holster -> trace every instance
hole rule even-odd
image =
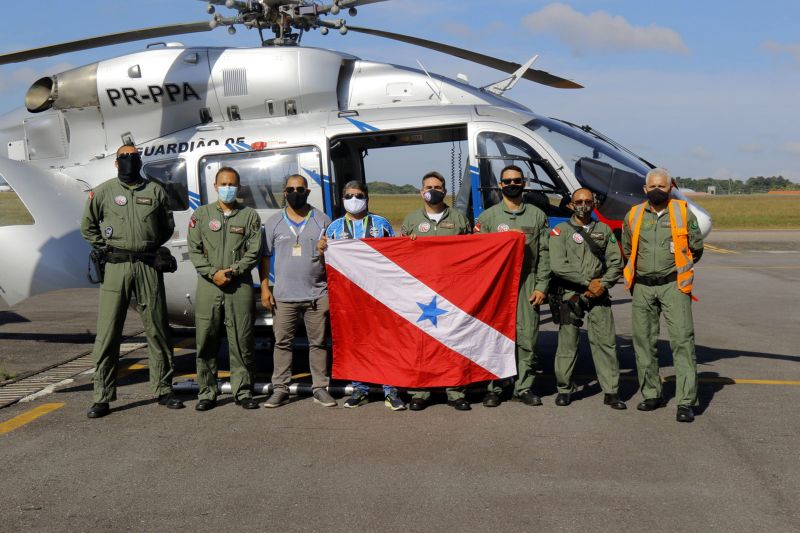
[[[98,279],[94,279],[91,274],[91,268],[87,268],[87,277],[90,283],[95,284],[102,284],[104,280],[105,266],[107,262],[104,249],[96,248],[92,248],[89,256],[90,262],[94,267],[95,272]]]
[[[153,266],[158,272],[167,273],[174,273],[178,267],[176,258],[172,255],[170,250],[166,247],[160,247],[156,252]]]

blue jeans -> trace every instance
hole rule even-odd
[[[354,393],[359,392],[366,395],[369,391],[369,384],[362,382],[353,381],[355,382],[350,383],[354,390]],[[397,390],[394,386],[382,385],[385,397],[393,394],[397,394]]]

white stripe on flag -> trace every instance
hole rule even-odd
[[[325,255],[326,264],[335,269],[378,301],[444,345],[500,378],[510,377],[516,375],[515,342],[490,326],[462,310],[363,241],[362,240],[328,240],[329,247]],[[427,319],[419,321],[423,312],[418,304],[428,305],[436,297],[436,308],[445,312],[436,317],[437,325]]]

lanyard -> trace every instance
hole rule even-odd
[[[310,218],[312,212],[311,209],[306,216],[301,224],[297,224],[299,228],[299,232],[295,230],[296,224],[288,218],[285,209],[282,214],[285,221],[290,230],[296,238],[296,243],[299,244],[299,238],[306,226]]]
[[[355,221],[344,218],[345,228],[346,230],[349,222],[350,235],[352,239],[366,238],[367,229],[368,227],[369,215],[366,215],[362,220],[362,225],[363,233],[362,237],[358,237],[355,230]]]

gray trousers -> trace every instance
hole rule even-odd
[[[287,392],[292,373],[292,348],[298,321],[302,317],[306,328],[309,345],[309,364],[312,377],[312,391],[327,387],[329,383],[329,375],[327,367],[327,353],[325,345],[325,330],[329,312],[328,296],[316,300],[300,302],[277,302],[273,312],[273,330],[276,340],[273,353],[274,369],[272,379],[274,390]]]

